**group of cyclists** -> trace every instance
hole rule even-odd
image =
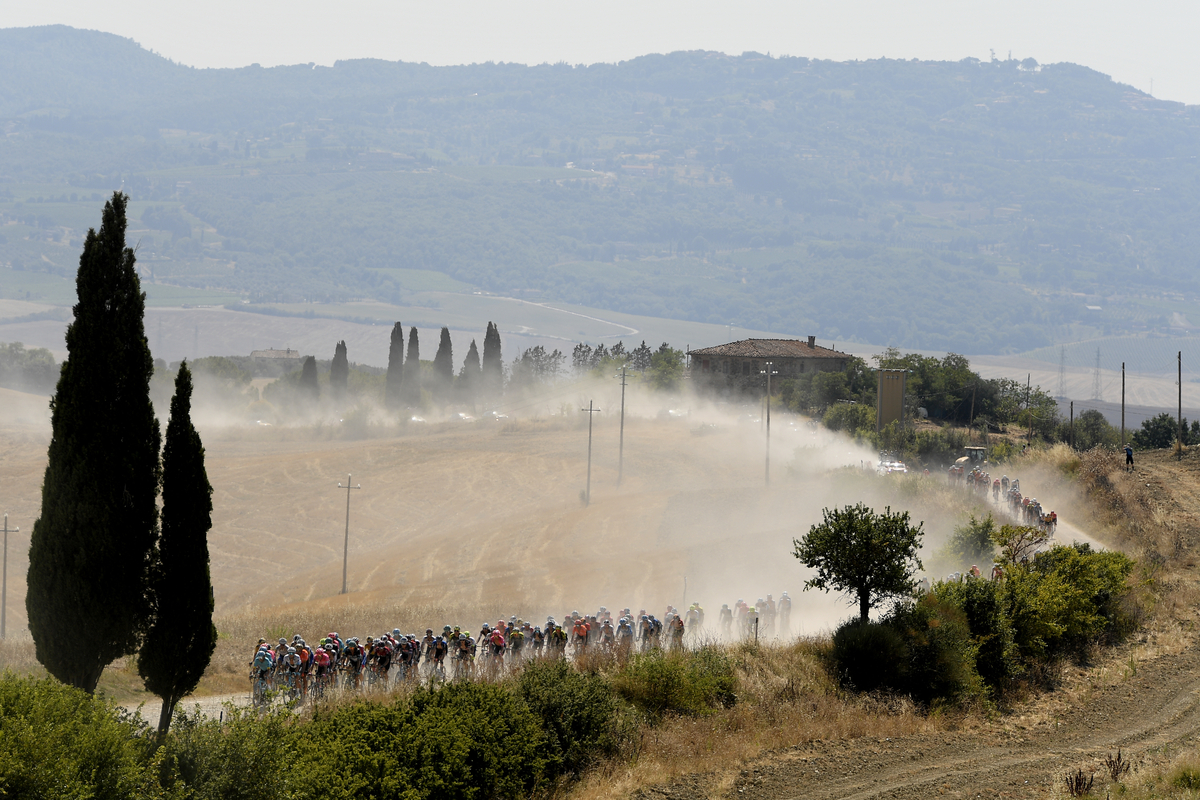
[[[541,625],[516,617],[483,623],[477,635],[459,626],[445,625],[439,633],[428,627],[423,635],[403,633],[397,628],[376,636],[342,638],[335,630],[311,644],[299,634],[270,643],[264,637],[257,642],[251,663],[251,701],[262,706],[277,696],[292,701],[318,700],[331,690],[351,692],[389,689],[403,682],[427,678],[431,680],[493,678],[531,658],[579,658],[589,651],[624,656],[660,648],[682,648],[685,634],[702,635],[706,613],[697,601],[683,611],[669,605],[661,619],[643,609],[636,615],[627,607],[615,613],[603,606],[594,614],[569,613],[561,622],[551,616]],[[731,637],[735,622],[740,636],[772,635],[777,625],[782,634],[790,625],[791,600],[785,591],[777,603],[770,594],[752,606],[741,600],[732,608],[723,604],[720,614],[720,634]]]
[[[1002,495],[1012,512],[1023,524],[1036,527],[1050,535],[1055,534],[1058,518],[1056,511],[1045,509],[1037,499],[1022,494],[1019,479],[1009,480],[1007,475],[996,478],[977,466],[968,471],[961,465],[955,465],[949,468],[948,478],[953,483],[964,483],[968,489],[986,495],[990,487],[994,503],[1000,504]]]

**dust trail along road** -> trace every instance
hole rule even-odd
[[[763,759],[744,770],[726,796],[746,800],[910,798],[1001,795],[1006,797],[1029,798],[1060,794],[1064,774],[1070,769],[1097,770],[1096,785],[1102,793],[1107,780],[1099,768],[1105,755],[1115,755],[1118,748],[1135,761],[1149,750],[1195,738],[1200,728],[1200,650],[1193,648],[1178,655],[1164,656],[1141,665],[1116,684],[1096,689],[1053,721],[1027,730],[985,734],[941,733],[881,740],[818,742]],[[659,796],[683,797],[668,786]]]

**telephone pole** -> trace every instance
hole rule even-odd
[[[1126,377],[1125,362],[1122,362],[1122,379],[1121,402],[1121,446],[1124,447],[1126,442],[1125,439],[1125,399]]]
[[[601,410],[593,407],[593,401],[589,400],[589,407],[580,411],[586,411],[589,415],[588,459],[587,462],[587,480],[585,496],[585,506],[590,506],[591,459],[592,455],[592,442],[593,420],[594,414]]]
[[[348,553],[348,537],[350,513],[350,492],[354,489],[361,489],[361,485],[351,485],[351,475],[348,474],[346,485],[338,484],[338,488],[345,488],[347,491],[346,516],[344,547],[343,572],[343,580],[341,594],[347,594],[347,575]]]
[[[617,487],[621,485],[623,474],[623,435],[625,411],[625,391],[627,383],[626,378],[626,365],[622,364],[620,376],[622,392],[621,393],[621,407],[619,449],[619,457]]]
[[[6,638],[6,610],[7,588],[7,561],[8,535],[10,531],[8,524],[8,514],[5,512],[3,521],[4,537],[3,568],[3,576],[0,582],[0,639]],[[20,531],[19,527],[10,530],[15,533]]]
[[[1181,351],[1177,352],[1177,374],[1178,396],[1178,415],[1177,419],[1179,450],[1179,458],[1182,458],[1183,453],[1184,443],[1182,420],[1182,384]]]
[[[773,369],[773,362],[769,361],[764,363],[764,369],[759,373],[766,375],[766,413],[765,417],[766,423],[765,477],[765,481],[769,486],[770,478],[770,418],[771,396],[771,376],[778,373]]]

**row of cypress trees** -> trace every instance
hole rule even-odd
[[[421,386],[419,339],[417,327],[410,327],[406,355],[403,324],[397,320],[391,333],[385,388],[385,406],[396,409],[417,404],[420,400]],[[459,376],[462,381],[463,395],[473,403],[482,401],[490,404],[499,400],[503,384],[500,335],[497,326],[489,320],[485,334],[483,356],[481,360],[476,341],[472,339]],[[438,349],[433,362],[434,392],[449,392],[454,377],[452,343],[448,327],[442,327]]]
[[[76,280],[78,299],[66,336],[67,354],[51,404],[52,426],[40,516],[32,528],[26,609],[38,660],[57,680],[93,693],[105,667],[119,657],[138,653],[138,669],[147,689],[163,698],[159,730],[165,733],[178,701],[195,688],[215,649],[217,634],[212,622],[213,603],[206,532],[211,528],[212,488],[205,473],[203,444],[190,418],[192,379],[185,361],[177,374],[164,446],[148,391],[154,365],[144,331],[145,299],[135,267],[135,253],[125,243],[127,196],[117,191],[105,206],[100,229],[87,232]],[[156,500],[162,488],[161,517]]]

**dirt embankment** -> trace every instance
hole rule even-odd
[[[902,737],[816,741],[764,755],[734,775],[695,775],[635,793],[638,798],[737,798],[747,800],[781,800],[822,798],[1035,797],[1064,796],[1064,774],[1075,769],[1096,773],[1096,786],[1102,795],[1107,781],[1102,760],[1121,749],[1137,769],[1165,759],[1200,733],[1200,642],[1195,639],[1196,599],[1200,586],[1196,566],[1200,529],[1200,452],[1189,452],[1180,459],[1165,451],[1138,455],[1136,469],[1127,473],[1116,456],[1086,455],[1076,467],[1079,492],[1091,506],[1080,522],[1139,559],[1141,591],[1153,586],[1155,593],[1142,633],[1116,650],[1101,653],[1091,665],[1065,667],[1059,690],[1033,699],[997,717],[963,720],[960,729]]]

